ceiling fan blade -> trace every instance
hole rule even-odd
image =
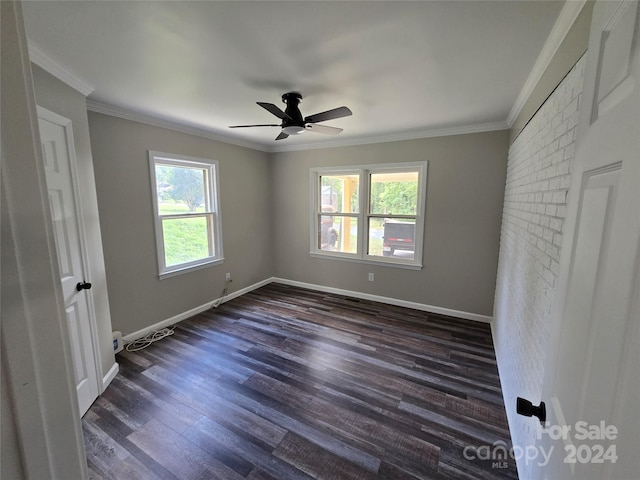
[[[324,121],[334,119],[340,118],[352,115],[352,111],[345,106],[337,108],[320,113],[315,114],[305,118],[305,123],[315,123]]]
[[[259,105],[274,115],[284,120],[293,120],[290,116],[275,105],[270,103],[261,102],[257,102],[258,106]]]
[[[342,132],[344,130],[341,128],[334,127],[323,125],[309,124],[305,125],[305,129],[311,131],[324,134],[332,135],[336,135]]]
[[[280,140],[288,138],[289,135],[283,132],[282,132],[274,139],[276,140]]]
[[[279,127],[282,125],[278,124],[255,124],[253,125],[240,125],[230,126],[227,128],[239,128],[258,127]]]

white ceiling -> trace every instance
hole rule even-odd
[[[430,131],[457,128],[492,129],[505,123],[563,7],[563,1],[448,1],[253,1],[161,1],[27,1],[22,3],[27,35],[33,60],[51,71],[56,69],[91,90],[89,97],[95,109],[113,108],[197,128],[222,138],[268,150],[337,141],[356,143],[384,137],[419,136]],[[229,129],[228,125],[281,122],[254,102],[269,102],[285,108],[280,95],[293,90],[302,92],[301,112],[306,116],[346,104],[353,112],[353,116],[324,123],[345,129],[338,138],[310,132],[275,143],[279,128]]]

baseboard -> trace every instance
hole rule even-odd
[[[347,290],[285,279],[276,277],[272,277],[271,281],[282,284],[342,295],[398,306],[405,307],[437,314],[449,316],[492,324],[493,317],[425,304],[388,297]]]
[[[231,293],[223,297],[211,301],[174,316],[161,321],[137,331],[128,334],[123,337],[123,343],[129,343],[145,336],[153,332],[173,325],[183,320],[198,314],[212,308],[213,306],[221,304],[243,295],[251,291],[271,283],[273,279],[269,278],[267,279]]]
[[[282,284],[353,297],[398,306],[405,307],[427,312],[486,323],[492,323],[493,317],[404,300],[331,287],[285,279],[277,277],[271,277],[231,293],[224,297],[216,299],[132,333],[123,336],[124,344],[129,343],[145,336],[153,332],[173,325],[183,320],[198,314],[220,304],[224,303],[273,282]]]
[[[102,383],[102,392],[104,392],[109,385],[116,376],[119,370],[119,365],[116,361],[114,363],[107,373],[103,378]]]

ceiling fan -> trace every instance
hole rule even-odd
[[[298,92],[289,92],[282,95],[282,100],[287,106],[284,112],[273,103],[257,102],[257,104],[282,120],[282,124],[263,124],[230,126],[229,128],[241,128],[269,126],[283,128],[275,140],[281,140],[286,138],[290,135],[296,135],[302,133],[307,130],[325,134],[334,135],[339,134],[344,129],[323,125],[317,125],[318,122],[350,116],[352,113],[350,109],[344,106],[312,115],[307,117],[303,117],[298,107],[302,99],[302,95]]]

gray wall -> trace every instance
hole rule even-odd
[[[91,292],[95,308],[98,340],[100,347],[101,368],[104,376],[113,366],[115,362],[112,343],[111,317],[110,313],[98,209],[96,194],[95,180],[87,117],[86,100],[83,95],[54,77],[39,67],[32,64],[33,79],[37,104],[70,120],[72,124],[79,179],[79,192],[83,209],[83,217],[88,248],[89,269],[91,276],[89,280],[93,285]]]
[[[218,298],[224,286],[224,272],[232,272],[231,292],[273,277],[350,290],[487,316],[492,315],[508,145],[508,131],[501,131],[370,145],[270,154],[97,113],[89,112],[89,119],[113,326],[125,334],[133,333]],[[309,168],[313,167],[428,160],[424,268],[419,271],[314,258],[309,256]],[[221,201],[225,263],[162,280],[158,279],[147,150],[155,150],[218,160],[220,164]],[[376,272],[376,282],[367,282],[367,272]]]
[[[482,315],[492,316],[498,253],[498,247],[506,171],[509,131],[500,131],[358,146],[276,153],[271,154],[271,180],[273,199],[270,211],[276,239],[274,246],[274,275],[286,279],[383,296]],[[310,220],[309,169],[313,167],[421,161],[428,160],[426,213],[423,267],[420,271],[310,257]],[[375,283],[367,280],[367,272],[375,272]]]
[[[230,292],[249,286],[272,276],[273,254],[271,228],[273,207],[270,200],[269,163],[266,153],[89,111],[89,122],[95,171],[113,328],[127,334],[135,332],[219,298],[224,287],[225,271],[233,274]],[[158,274],[148,156],[148,150],[186,155],[219,161],[221,209],[223,232],[224,263],[160,280]]]

